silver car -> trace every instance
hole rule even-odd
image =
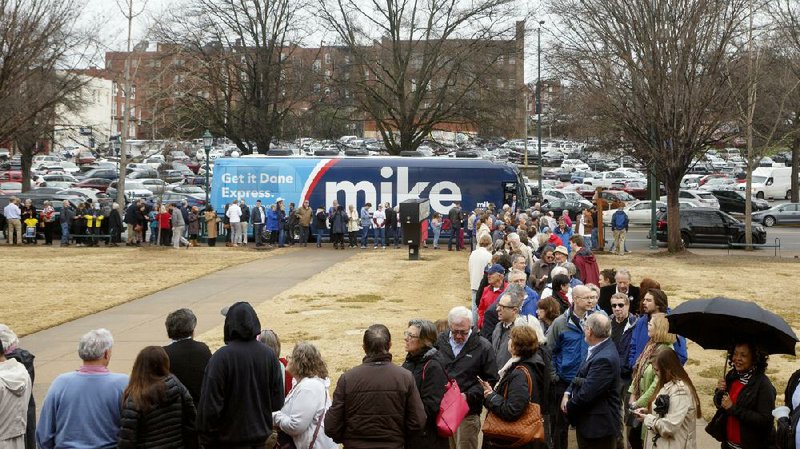
[[[795,225],[800,224],[800,203],[785,203],[766,210],[753,213],[752,218],[753,221],[763,223],[765,226],[770,227],[778,224]]]

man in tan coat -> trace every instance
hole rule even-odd
[[[309,228],[312,217],[312,211],[309,205],[309,201],[305,200],[300,208],[296,210],[295,214],[297,218],[300,229],[299,241],[303,247],[307,246],[308,241],[309,237]]]

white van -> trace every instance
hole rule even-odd
[[[752,178],[752,193],[756,198],[763,199],[767,198],[772,199],[779,198],[784,198],[789,199],[791,195],[791,167],[758,167],[753,171]]]

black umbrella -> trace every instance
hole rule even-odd
[[[753,343],[769,354],[788,354],[795,355],[795,347],[798,339],[791,327],[779,316],[762,308],[755,303],[721,297],[688,301],[675,308],[668,316],[671,332],[693,340],[705,349],[713,349],[728,350],[734,343]]]

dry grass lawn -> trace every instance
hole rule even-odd
[[[334,386],[339,374],[361,362],[361,340],[363,332],[371,323],[384,323],[393,332],[395,362],[401,363],[404,356],[402,334],[409,318],[422,317],[434,320],[446,317],[447,310],[458,304],[468,305],[469,289],[466,269],[467,253],[428,251],[422,254],[425,260],[415,262],[407,261],[406,251],[370,252],[359,253],[346,262],[332,267],[262,304],[254,304],[264,327],[274,329],[282,339],[284,355],[290,353],[293,343],[306,340],[318,346],[328,363]],[[751,300],[783,316],[796,330],[800,330],[800,313],[797,308],[800,285],[796,278],[800,264],[790,260],[774,260],[761,257],[703,257],[690,255],[676,257],[657,255],[599,256],[600,268],[630,268],[637,283],[643,276],[657,279],[669,296],[672,307],[690,299],[720,296]],[[722,351],[706,351],[690,341],[688,369],[703,398],[706,418],[712,413],[710,394],[722,371],[724,360]],[[781,395],[790,374],[799,367],[794,356],[773,356],[770,361],[769,373]],[[200,338],[216,348],[222,344],[222,326],[203,334]]]
[[[203,247],[178,250],[162,248],[75,248],[63,249],[55,247],[4,247],[0,251],[0,264],[5,278],[2,301],[3,309],[0,321],[8,325],[22,336],[110,308],[228,267],[268,256],[276,252]]]

